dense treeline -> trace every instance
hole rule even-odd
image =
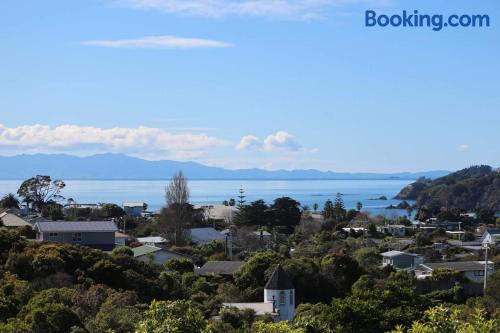
[[[420,179],[401,190],[395,199],[408,200],[416,200],[417,206],[423,208],[434,210],[438,210],[443,208],[447,210],[458,209],[465,211],[473,211],[483,209],[494,211],[500,211],[500,170],[495,170],[488,166],[473,166],[434,180],[424,179]]]

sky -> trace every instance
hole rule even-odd
[[[500,165],[500,3],[496,0],[472,1],[416,0],[3,0],[0,6],[0,155],[62,153],[82,156],[100,153],[120,153],[152,160],[167,159],[190,161],[227,168],[310,169],[357,172],[398,172],[402,171],[455,170],[477,164]],[[404,10],[430,14],[488,14],[491,27],[444,28],[440,32],[428,27],[365,27],[365,10],[389,15],[400,14]]]

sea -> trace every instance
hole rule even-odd
[[[394,209],[385,209],[390,205],[396,205],[401,201],[392,199],[402,188],[414,181],[412,180],[397,180],[189,180],[190,196],[190,202],[194,204],[209,205],[221,204],[225,200],[232,198],[238,200],[239,190],[243,189],[246,202],[262,199],[270,204],[277,197],[288,196],[298,201],[303,205],[308,205],[312,211],[313,204],[317,203],[321,210],[326,200],[334,200],[337,193],[341,193],[346,208],[355,208],[357,201],[363,204],[363,210],[373,215],[383,215],[388,217],[405,216],[407,211]],[[66,186],[61,193],[66,199],[72,198],[76,203],[115,203],[120,205],[124,202],[134,201],[147,202],[149,211],[159,210],[165,205],[165,190],[168,180],[66,180]],[[17,192],[23,180],[0,180],[0,195]],[[386,196],[388,200],[379,200],[381,196]]]

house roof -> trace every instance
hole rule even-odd
[[[402,255],[417,256],[418,256],[417,254],[405,252],[393,250],[389,251],[381,253],[381,256],[388,257],[394,257]]]
[[[138,242],[143,244],[150,243],[165,243],[168,241],[164,238],[159,236],[152,236],[150,237],[143,237],[137,238],[137,240]]]
[[[263,232],[262,230],[262,236],[268,237],[271,236],[271,232],[270,234],[269,232],[264,230]],[[261,231],[254,231],[253,234],[259,236],[261,235]]]
[[[111,221],[61,221],[59,222],[37,222],[35,226],[39,232],[114,232],[119,231],[115,223]]]
[[[144,207],[145,202],[124,202],[123,205],[123,207],[142,207],[140,208]]]
[[[133,254],[134,252],[134,257],[137,257],[160,251],[162,248],[150,245],[143,245],[138,247],[132,248]]]
[[[239,309],[239,310],[250,309],[254,310],[254,311],[257,316],[261,316],[266,314],[277,315],[279,314],[276,312],[273,313],[273,303],[271,302],[263,302],[261,303],[223,303],[224,308],[225,307],[233,307]]]
[[[6,212],[4,212],[0,214],[0,219],[2,223],[5,227],[16,227],[31,226],[31,224],[14,214]]]
[[[190,229],[190,235],[192,240],[197,243],[203,243],[210,242],[216,240],[223,240],[226,238],[222,234],[213,228],[211,227],[207,227],[209,228],[194,228]]]
[[[281,265],[278,264],[275,269],[271,277],[268,281],[265,286],[265,289],[278,290],[294,289],[293,283],[292,282],[287,274],[284,270]]]
[[[442,269],[442,268],[455,270],[460,272],[473,271],[479,271],[484,270],[484,264],[476,261],[466,261],[464,262],[447,262],[429,263],[425,263],[421,265],[429,270]]]
[[[196,275],[209,275],[213,274],[218,275],[233,275],[244,265],[244,261],[208,261],[200,268],[196,270]]]

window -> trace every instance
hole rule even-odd
[[[54,238],[54,237],[58,237],[58,233],[49,233],[49,237]]]
[[[294,305],[294,293],[292,289],[290,292],[290,301],[289,299],[290,305]]]
[[[72,236],[73,241],[76,242],[81,242],[82,238],[82,237],[81,233],[73,233]]]
[[[482,271],[474,271],[474,276],[484,276],[484,271],[480,270]]]
[[[280,291],[279,298],[279,304],[281,305],[285,305],[286,303],[285,297],[285,293],[284,291]]]

